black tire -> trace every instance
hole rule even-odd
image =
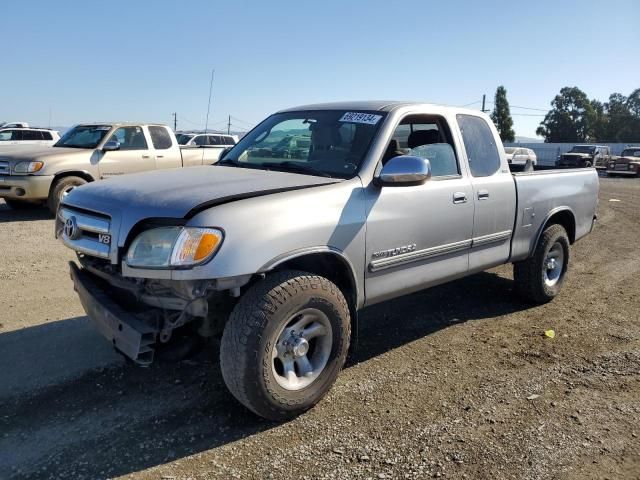
[[[254,413],[269,420],[282,421],[295,417],[314,406],[332,386],[344,364],[350,343],[350,319],[349,308],[344,296],[337,286],[325,278],[300,271],[288,271],[276,272],[250,288],[240,300],[232,312],[224,330],[220,350],[220,361],[223,378],[227,386],[236,399]],[[305,387],[298,390],[285,389],[277,379],[276,362],[272,355],[284,334],[283,329],[296,320],[300,311],[320,311],[325,321],[330,321],[330,331],[321,337],[323,342],[331,340],[326,363],[319,371],[318,376]]]
[[[570,244],[568,236],[562,225],[554,224],[546,228],[539,240],[533,255],[524,261],[514,263],[514,280],[517,292],[526,300],[540,304],[547,303],[557,296],[565,279],[569,261],[570,249]],[[562,249],[562,259],[559,272],[559,277],[551,285],[548,277],[550,271],[547,262],[552,249]]]
[[[48,207],[52,213],[56,214],[63,197],[72,188],[86,184],[87,182],[84,178],[73,176],[67,176],[58,180],[52,185],[47,202]]]
[[[25,210],[37,208],[41,206],[41,203],[37,202],[4,198],[5,203],[12,209],[17,210]]]

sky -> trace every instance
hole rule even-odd
[[[627,95],[640,86],[640,0],[522,1],[339,0],[303,1],[147,1],[115,0],[107,1],[6,1],[0,14],[0,33],[4,54],[0,69],[0,121],[24,121],[41,126],[66,126],[89,121],[135,121],[173,123],[172,113],[177,111],[178,129],[204,128],[207,111],[211,73],[215,69],[209,127],[226,128],[228,115],[233,115],[232,130],[244,130],[281,108],[317,102],[368,99],[411,100],[478,108],[485,93],[489,109],[498,85],[505,85],[510,105],[544,110],[563,86],[578,86],[591,97],[605,102],[613,91]],[[512,107],[516,135],[532,137],[545,112]]]

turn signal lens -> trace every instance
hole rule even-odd
[[[193,260],[200,261],[208,257],[216,248],[220,241],[220,238],[216,235],[207,232],[203,234],[195,253]]]
[[[186,227],[181,232],[174,246],[171,261],[171,265],[176,266],[184,266],[193,265],[204,262],[212,256],[219,247],[224,236],[220,230],[211,228],[202,228]]]

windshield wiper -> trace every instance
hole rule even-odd
[[[311,175],[324,177],[333,178],[332,176],[325,172],[317,169],[297,162],[289,161],[282,162],[270,162],[262,163],[262,166],[272,169],[277,170],[290,171],[311,174]]]
[[[258,169],[262,168],[262,164],[245,162],[239,162],[238,160],[230,159],[224,159],[212,165],[223,166],[228,166],[241,168]]]
[[[230,159],[225,159],[221,160],[214,164],[215,165],[235,166],[237,166],[235,167],[241,166],[237,160],[235,160],[228,158]]]

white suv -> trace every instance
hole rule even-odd
[[[57,142],[60,138],[58,131],[40,128],[0,128],[0,147],[6,146],[23,145],[43,145],[50,146]]]
[[[177,133],[176,135],[179,145],[184,146],[234,146],[238,141],[237,135],[233,135],[214,133],[209,133],[205,134],[201,133]]]
[[[527,160],[531,159],[534,166],[538,165],[537,164],[537,157],[535,153],[532,149],[521,147],[504,147],[505,152],[507,160],[509,164],[518,165],[526,165]]]

